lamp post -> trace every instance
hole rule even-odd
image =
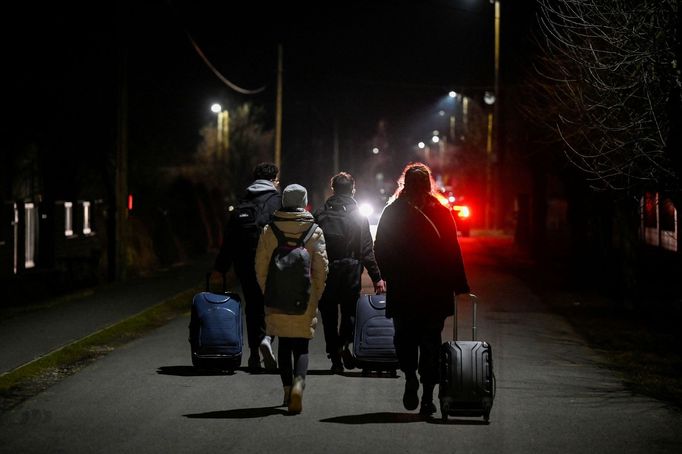
[[[216,139],[216,145],[215,156],[217,160],[222,160],[224,155],[226,156],[229,149],[229,111],[223,109],[221,105],[215,102],[211,107],[211,111],[217,114]]]

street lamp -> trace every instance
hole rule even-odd
[[[216,148],[215,153],[216,159],[221,160],[224,153],[227,153],[229,146],[229,112],[223,109],[221,105],[217,103],[211,104],[211,111],[217,114],[216,141]]]

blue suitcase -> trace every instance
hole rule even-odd
[[[386,295],[372,295],[362,294],[356,304],[356,312],[354,333],[353,352],[356,366],[362,369],[364,376],[368,375],[373,371],[381,372],[387,371],[391,376],[395,376],[399,365],[394,345],[394,322],[386,317]]]
[[[192,362],[195,368],[226,371],[232,373],[241,365],[243,337],[240,297],[234,293],[227,292],[225,288],[225,276],[223,276],[223,293],[209,293],[209,274],[206,278],[206,290],[195,295],[192,302],[189,329],[189,340],[191,347]]]
[[[476,321],[477,299],[476,295],[470,295],[473,302],[472,313],[473,317],[472,330],[472,341],[457,341],[457,305],[455,300],[455,313],[453,323],[453,340],[442,343],[440,351],[440,374],[439,397],[442,421],[447,421],[448,416],[481,416],[488,422],[495,394],[495,379],[493,371],[492,348],[486,341],[476,341]]]

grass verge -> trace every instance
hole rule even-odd
[[[201,289],[197,287],[178,294],[154,306],[128,318],[55,350],[0,376],[0,411],[5,411],[12,408],[26,399],[44,390],[68,376],[76,372],[114,349],[141,337],[155,329],[164,325],[189,310],[191,297]]]

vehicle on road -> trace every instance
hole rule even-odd
[[[436,193],[436,196],[441,203],[452,210],[456,223],[459,234],[464,237],[469,237],[471,230],[472,209],[470,204],[464,196],[455,195],[452,191],[442,191]]]

